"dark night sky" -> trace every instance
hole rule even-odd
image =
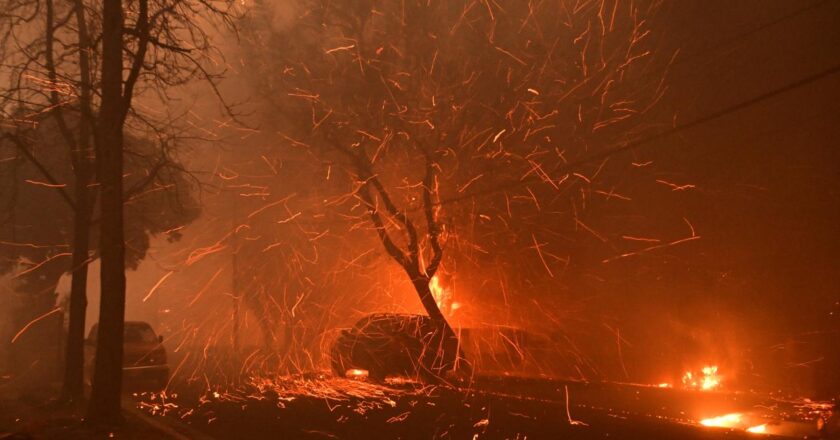
[[[838,299],[837,243],[840,238],[840,178],[837,116],[840,105],[840,75],[834,75],[667,140],[680,150],[667,160],[684,173],[686,181],[698,185],[698,193],[687,200],[685,208],[703,229],[704,240],[696,246],[708,266],[735,277],[743,276],[758,283],[762,290],[740,299],[747,302],[764,302],[771,306],[772,315],[786,316],[789,311],[814,306],[827,306]],[[687,122],[782,86],[840,63],[840,2],[747,1],[680,1],[672,5],[668,20],[676,41],[681,42],[683,62],[676,65],[671,77],[672,99],[680,121]]]
[[[717,341],[735,358],[747,351],[767,351],[772,345],[824,328],[833,304],[840,301],[840,275],[837,248],[840,241],[840,126],[838,122],[840,73],[642,147],[636,154],[653,162],[666,181],[697,186],[679,193],[640,187],[630,194],[649,219],[686,217],[702,239],[620,262],[599,265],[602,255],[592,255],[588,265],[597,281],[583,284],[600,298],[594,308],[607,304],[608,314],[619,315],[640,363],[653,356],[671,364],[677,352],[690,353],[678,363],[702,362]],[[676,116],[677,125],[693,121],[840,64],[840,2],[684,0],[666,4],[656,23],[667,31],[658,44],[658,50],[681,50],[668,79],[669,93],[661,110]],[[669,235],[686,234],[675,230]]]

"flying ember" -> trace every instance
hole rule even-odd
[[[0,0],[0,440],[40,438],[327,439],[560,439],[659,440],[840,439],[840,256],[832,244],[840,242],[840,126],[833,118],[840,105],[840,0],[353,0]]]

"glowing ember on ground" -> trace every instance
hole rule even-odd
[[[742,418],[742,414],[738,413],[732,413],[716,417],[704,419],[700,421],[700,424],[705,426],[714,427],[732,428],[741,423]]]
[[[369,373],[367,370],[359,369],[351,369],[346,371],[346,377],[356,379],[364,379],[368,377]]]
[[[750,426],[748,424],[753,420],[741,413],[730,413],[721,416],[704,419],[700,421],[700,425],[711,427],[726,428],[743,429],[747,432],[758,434],[762,434],[767,433],[767,424],[762,424]]]
[[[712,366],[706,366],[701,369],[702,374],[696,374],[691,371],[686,372],[682,379],[682,382],[685,387],[704,390],[711,390],[719,388],[721,384],[721,377],[718,373],[718,367],[714,365]]]
[[[765,433],[766,431],[767,425],[765,424],[760,424],[762,425],[753,426],[746,429],[747,432],[756,433]]]

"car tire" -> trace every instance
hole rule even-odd
[[[346,372],[350,367],[349,363],[345,361],[345,347],[349,346],[345,338],[342,334],[334,343],[330,353],[330,363],[332,371],[337,377],[342,378],[346,377]]]

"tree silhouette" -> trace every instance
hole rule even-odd
[[[24,126],[52,118],[70,153],[76,195],[63,197],[76,213],[73,255],[73,286],[70,302],[71,313],[65,392],[75,397],[81,391],[81,348],[84,325],[86,263],[89,259],[87,234],[96,192],[99,196],[100,216],[95,221],[100,227],[98,252],[102,259],[102,305],[96,375],[90,413],[92,418],[107,419],[118,414],[121,366],[125,252],[122,205],[141,202],[149,185],[158,183],[161,175],[175,176],[179,167],[169,154],[184,132],[178,123],[183,117],[168,110],[169,89],[201,78],[215,91],[222,69],[208,68],[214,52],[207,30],[219,22],[231,24],[232,2],[179,1],[89,2],[82,0],[59,4],[51,0],[5,0],[2,24],[5,56],[3,67],[11,83],[1,93],[4,122],[4,138],[16,144],[20,153],[30,159]],[[152,159],[136,182],[124,182],[122,170],[136,152]],[[129,128],[129,137],[154,139],[155,152],[126,150],[124,161],[123,130]],[[139,95],[145,100],[141,111],[133,102]],[[155,231],[155,227],[146,225],[146,232]],[[136,243],[139,250],[148,244]],[[140,183],[139,189],[128,185]]]
[[[284,151],[315,157],[313,174],[345,184],[326,205],[343,211],[351,221],[367,221],[388,255],[405,270],[427,314],[445,327],[449,342],[455,339],[428,286],[440,267],[448,240],[480,240],[481,226],[474,228],[474,236],[456,235],[457,228],[477,221],[474,208],[461,208],[457,202],[481,197],[486,219],[500,219],[505,230],[520,236],[522,230],[537,230],[540,218],[534,212],[568,212],[578,222],[610,155],[570,171],[568,165],[611,150],[642,135],[651,126],[641,121],[664,93],[662,62],[652,51],[646,18],[655,13],[658,2],[566,1],[361,1],[352,3],[309,0],[280,6],[261,3],[250,19],[256,24],[248,27],[254,63],[254,83],[271,101]],[[562,259],[547,250],[532,233],[530,248],[548,275]],[[490,240],[475,245],[509,253],[510,240]]]

